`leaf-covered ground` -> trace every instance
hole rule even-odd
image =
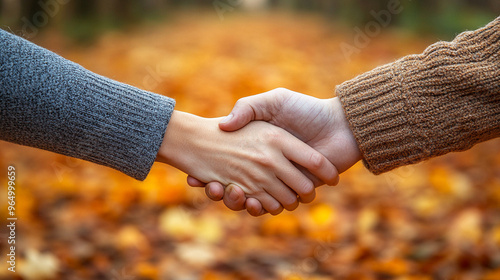
[[[138,182],[110,169],[46,152],[2,142],[0,148],[0,180],[2,187],[0,219],[7,221],[6,174],[7,165],[15,165],[17,170],[16,238],[17,274],[8,272],[5,264],[7,232],[3,225],[1,238],[2,260],[1,279],[114,279],[119,280],[162,279],[182,280],[267,279],[344,279],[457,280],[500,280],[500,141],[490,141],[463,153],[452,154],[415,166],[406,167],[381,176],[371,175],[360,163],[343,175],[338,187],[320,187],[315,202],[277,216],[251,217],[246,212],[236,213],[226,209],[223,204],[209,201],[201,189],[190,189],[185,182],[185,175],[167,166],[156,164],[145,182]],[[103,35],[90,48],[68,43],[56,33],[41,35],[34,40],[97,73],[177,99],[177,109],[208,117],[222,116],[228,113],[237,99],[279,87],[284,87],[321,98],[333,97],[335,85],[356,75],[407,54],[421,52],[434,38],[424,39],[393,30],[377,36],[349,61],[340,50],[340,43],[352,44],[354,34],[326,20],[304,15],[271,14],[256,16],[229,15],[222,21],[212,12],[177,16],[165,23],[144,25],[130,30]]]

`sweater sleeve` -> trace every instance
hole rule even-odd
[[[175,105],[174,100],[163,96],[141,90],[95,74],[76,64],[10,33],[0,30],[0,139],[19,144],[38,148],[82,159],[113,168],[139,180],[145,179],[155,159]]]
[[[401,166],[414,163],[451,152],[462,151],[470,148],[477,143],[500,136],[500,17],[484,27],[475,31],[462,33],[451,42],[439,42],[430,46],[421,54],[408,56],[388,65],[384,65],[344,83],[337,87],[336,92],[340,99],[349,123],[362,154],[365,165],[372,173],[379,174]]]

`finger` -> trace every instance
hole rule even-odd
[[[257,217],[265,214],[268,213],[263,207],[261,203],[257,199],[253,198],[248,198],[245,205],[246,208],[248,213],[253,216]]]
[[[278,196],[276,196],[272,195],[267,192],[265,192],[269,190],[267,190],[258,193],[247,198],[253,198],[259,201],[262,205],[263,209],[273,215],[277,215],[281,213],[284,209],[281,203],[276,199],[274,198]],[[281,183],[282,187],[280,188],[285,188],[289,190],[288,188]],[[295,199],[297,199],[296,196]]]
[[[244,192],[243,191],[239,186],[233,184],[229,184],[226,188],[223,198],[224,204],[230,209],[236,211],[244,210],[245,208],[246,197]]]
[[[278,105],[279,101],[274,98],[275,94],[271,91],[266,93],[256,95],[243,98],[237,101],[231,113],[219,123],[220,129],[230,132],[235,131],[243,127],[253,120],[258,120],[269,121],[273,114],[274,108]]]
[[[279,169],[275,173],[278,178],[286,185],[288,190],[296,192],[294,197],[296,204],[290,206],[292,207],[284,207],[288,210],[291,211],[297,208],[298,204],[297,194],[299,197],[301,202],[305,203],[309,203],[313,201],[315,197],[315,190],[314,183],[288,160],[283,157],[283,161],[278,163]],[[277,198],[283,198],[279,201],[284,205],[283,196],[280,196],[277,194],[272,193],[273,196]],[[282,192],[285,190],[281,190]],[[272,189],[268,190],[271,191]]]
[[[188,176],[187,178],[187,182],[189,186],[194,187],[205,187],[206,184],[191,176]]]
[[[235,131],[242,128],[246,125],[251,121],[255,119],[255,115],[252,106],[247,102],[243,101],[240,99],[235,105],[231,113],[222,120],[219,124],[219,129],[229,132]]]
[[[293,165],[298,169],[307,177],[313,182],[315,188],[316,188],[325,184],[315,176],[311,174],[308,170],[296,164]],[[303,201],[299,196],[299,202],[302,203],[307,203],[311,202],[310,200],[309,202]],[[338,181],[337,182],[338,184]]]
[[[308,170],[301,166],[295,163],[293,163],[296,168],[301,172],[310,180],[313,182],[315,188],[320,187],[318,186],[324,185],[324,182],[309,172]]]
[[[207,184],[205,188],[205,192],[208,197],[212,200],[215,201],[219,201],[223,199],[225,190],[224,191],[224,186],[218,182],[212,182],[208,184]]]
[[[330,185],[334,185],[338,183],[338,172],[335,166],[325,157],[320,153],[311,147],[297,139],[293,139],[289,141],[282,141],[283,145],[283,154],[290,160],[302,166],[308,170],[326,184]]]
[[[301,166],[295,163],[294,162],[294,166],[298,169],[308,178],[313,182],[315,188],[316,188],[325,184],[324,182],[320,180],[320,179],[309,172],[310,171]],[[337,176],[337,180],[335,180],[333,186],[337,185],[339,182],[339,176]]]
[[[272,214],[274,211],[270,209],[277,206],[273,201],[277,201],[281,206],[289,211],[295,210],[299,206],[299,201],[295,192],[285,183],[272,175],[276,179],[269,182],[267,186],[263,188],[265,191],[258,194],[259,195],[252,196],[260,201],[268,212]],[[283,161],[284,162],[277,164],[282,168],[287,165],[289,169],[293,169],[299,176],[299,174],[303,176],[289,161],[282,157]],[[268,198],[272,196],[272,201]]]
[[[268,195],[267,196],[258,198],[262,204],[264,209],[272,215],[276,215],[280,214],[283,210],[284,209],[282,205],[275,199],[272,196]]]

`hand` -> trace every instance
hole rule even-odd
[[[338,98],[326,99],[320,99],[305,95],[285,89],[276,89],[269,92],[240,99],[236,104],[230,115],[223,121],[219,125],[222,130],[229,131],[235,131],[243,127],[251,121],[256,120],[262,120],[283,128],[327,157],[336,167],[338,171],[342,173],[361,159],[361,155],[354,137],[351,131]],[[247,208],[250,214],[256,216],[265,213],[259,202],[253,199],[244,200],[238,187],[227,188],[225,196],[223,186],[215,181],[206,186],[207,195],[214,200],[224,199],[224,203],[231,209],[236,210]],[[195,187],[202,187],[206,185],[190,176],[188,183]],[[314,180],[316,185],[321,185],[322,181]]]
[[[166,163],[194,176],[203,182],[217,181],[225,185],[235,185],[249,198],[254,198],[261,202],[264,209],[272,214],[279,214],[283,209],[292,210],[298,206],[297,194],[301,200],[310,202],[314,199],[315,191],[313,182],[295,167],[290,161],[297,163],[305,168],[315,175],[331,184],[336,182],[338,174],[335,168],[324,156],[282,129],[263,122],[253,122],[237,132],[225,132],[219,129],[218,124],[222,119],[207,119],[174,110],[158,154],[157,161]]]

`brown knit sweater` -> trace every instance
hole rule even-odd
[[[467,150],[477,143],[500,136],[500,17],[484,27],[472,32],[465,32],[459,35],[451,42],[439,42],[432,45],[419,55],[411,55],[375,69],[340,85],[336,90],[360,149],[366,166],[372,173],[379,174],[401,166],[414,163],[451,152]]]

